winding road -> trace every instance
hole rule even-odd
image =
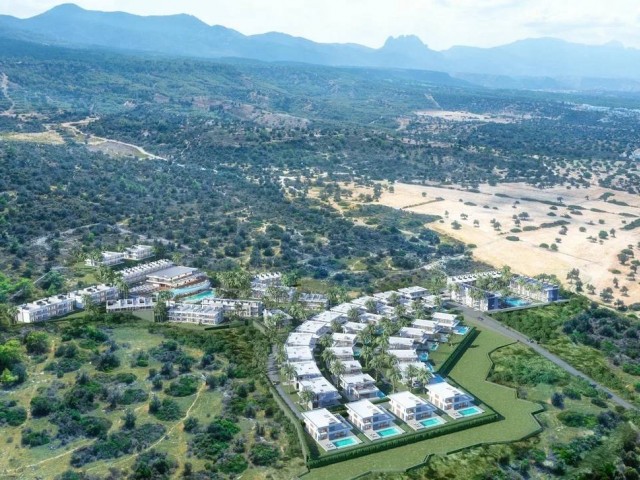
[[[598,388],[610,395],[610,401],[627,409],[637,410],[639,408],[616,394],[612,391],[578,370],[565,361],[550,352],[538,344],[532,342],[524,335],[506,326],[487,315],[483,313],[458,304],[454,304],[463,312],[465,319],[469,320],[477,326],[481,328],[487,328],[526,345],[573,376],[579,377],[584,379]]]

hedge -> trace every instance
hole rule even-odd
[[[475,327],[471,327],[470,331],[466,335],[460,343],[452,353],[440,366],[437,370],[437,373],[445,377],[451,370],[466,350],[476,338],[479,334]]]
[[[332,454],[307,461],[307,468],[318,468],[364,456],[398,447],[407,445],[449,434],[490,423],[499,420],[498,414],[494,413],[482,417],[448,423],[432,430],[427,430],[410,434],[406,434],[396,438],[380,441],[348,451]]]

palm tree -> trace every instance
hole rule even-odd
[[[335,319],[331,321],[331,328],[334,333],[341,333],[342,331],[342,326],[338,320],[339,319]]]
[[[313,408],[313,402],[315,399],[315,395],[312,391],[308,389],[305,389],[298,393],[302,401],[307,408],[309,408],[309,404],[311,403],[311,408]]]
[[[121,299],[122,298],[126,298],[128,296],[129,292],[129,286],[127,282],[123,279],[122,275],[118,274],[115,279],[114,286],[119,290]]]
[[[284,345],[281,343],[276,343],[275,346],[275,352],[274,357],[277,364],[282,366],[286,360],[286,354],[284,349]]]
[[[420,372],[420,368],[419,370],[415,365],[411,364],[407,367],[406,372],[406,376],[408,377],[409,383],[409,388],[412,388],[413,386],[414,381],[418,376]]]
[[[352,322],[358,322],[360,318],[360,313],[358,309],[354,307],[348,310],[347,316],[348,320]]]
[[[421,382],[423,390],[426,392],[426,388],[430,380],[433,376],[434,375],[430,372],[425,368],[426,369],[421,369],[418,374],[417,380]]]
[[[367,325],[365,328],[357,333],[356,336],[357,341],[363,345],[369,345],[372,343],[373,339],[373,335],[370,329],[371,325]]]
[[[346,368],[344,364],[341,360],[337,359],[333,360],[329,366],[329,370],[335,378],[338,378],[346,372]]]
[[[291,384],[292,386],[296,373],[296,371],[292,364],[286,363],[281,367],[280,372],[281,377],[283,377],[286,381],[286,382]]]
[[[325,335],[319,339],[319,344],[326,349],[327,347],[331,346],[331,345],[333,341],[331,336],[329,335]]]
[[[397,328],[393,321],[387,317],[383,317],[379,324],[382,329],[384,335],[390,336],[394,334],[397,330]]]
[[[393,392],[394,393],[395,393],[397,384],[402,378],[402,374],[400,369],[398,365],[393,365],[390,369],[388,373],[388,379],[392,382]]]
[[[380,350],[384,351],[388,348],[389,342],[389,336],[385,333],[383,332],[376,340],[376,345]]]
[[[331,350],[327,348],[323,351],[321,355],[322,359],[325,363],[327,365],[332,364],[330,363],[336,359],[335,353]]]
[[[377,314],[378,310],[377,304],[375,300],[371,299],[368,299],[365,303],[365,307],[368,313]]]
[[[383,370],[386,364],[386,360],[384,356],[382,355],[376,355],[371,359],[370,363],[370,367],[374,370],[376,382],[379,380],[379,375],[381,370],[382,371]]]
[[[369,362],[373,356],[374,352],[374,351],[371,345],[365,344],[362,348],[360,352],[360,358],[364,361],[365,367],[365,368],[369,368],[368,367]]]

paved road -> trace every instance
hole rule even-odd
[[[269,379],[276,389],[281,398],[283,399],[290,409],[298,418],[302,418],[299,408],[284,391],[282,383],[280,381],[280,377],[278,369],[275,360],[274,356],[273,351],[276,347],[272,347],[272,354],[269,355],[268,360],[267,371],[267,375]]]
[[[456,304],[456,307],[462,310],[465,317],[480,327],[485,327],[518,341],[528,346],[558,366],[562,368],[572,375],[582,378],[593,384],[598,388],[611,395],[610,400],[615,403],[628,409],[637,409],[637,407],[586,375],[536,343],[530,342],[526,336],[506,326],[487,315],[472,309]]]

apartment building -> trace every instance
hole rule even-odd
[[[186,323],[208,325],[216,325],[223,322],[223,312],[221,309],[204,305],[181,303],[171,303],[168,310],[168,322]]]
[[[75,303],[75,307],[79,309],[84,309],[85,305],[84,306],[85,297],[89,297],[94,304],[105,304],[107,301],[117,299],[119,296],[119,292],[116,287],[103,284],[89,287],[80,290],[72,291],[69,295],[73,297]]]
[[[119,272],[123,280],[130,285],[143,282],[147,279],[147,276],[155,272],[174,266],[174,263],[169,260],[163,259],[147,263],[124,269]]]
[[[220,298],[207,298],[202,301],[202,304],[220,308],[227,314],[231,315],[233,314],[245,318],[259,317],[262,315],[264,307],[262,302],[257,300],[224,299]]]
[[[137,298],[132,298],[112,300],[107,301],[106,308],[107,312],[119,312],[128,311],[149,310],[153,310],[157,302],[153,298],[147,297],[135,297]]]
[[[73,296],[60,294],[18,306],[18,312],[15,319],[19,323],[35,323],[44,321],[70,313],[75,310],[75,299]]]

